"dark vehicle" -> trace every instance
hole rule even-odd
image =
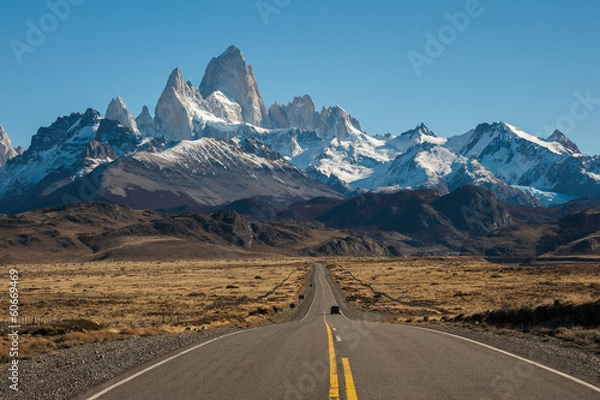
[[[330,313],[331,315],[336,314],[340,314],[340,310],[339,306],[335,305],[333,306],[331,306]]]

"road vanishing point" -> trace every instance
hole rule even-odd
[[[129,372],[93,389],[77,398],[91,400],[151,400],[155,399],[256,400],[322,400],[479,399],[600,399],[600,389],[592,385],[537,363],[474,341],[434,330],[375,322],[379,319],[372,313],[360,312],[344,307],[342,295],[332,285],[322,264],[314,264],[313,285],[305,300],[304,315],[296,321],[239,331],[190,347]],[[330,306],[340,305],[342,313],[330,315]]]

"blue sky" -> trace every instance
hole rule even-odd
[[[18,2],[4,2],[0,7],[0,124],[9,132],[14,144],[26,147],[39,127],[51,124],[57,117],[92,107],[104,113],[111,98],[121,94],[135,117],[146,104],[152,111],[172,69],[180,66],[186,79],[198,86],[208,62],[233,43],[240,48],[253,68],[267,107],[275,101],[286,103],[298,95],[310,94],[318,107],[339,104],[360,120],[364,129],[371,134],[391,132],[397,135],[423,122],[442,137],[466,132],[481,122],[508,121],[537,136],[548,136],[550,127],[561,126],[586,154],[600,154],[600,52],[598,48],[600,41],[600,2],[594,0],[556,1],[471,0],[467,1],[329,0],[257,0],[203,1],[30,0]],[[61,18],[53,18],[48,3],[69,2],[72,9]],[[27,35],[32,26],[46,29],[45,38]],[[459,17],[454,28],[447,15],[469,17],[468,23]],[[256,4],[262,4],[271,13],[261,15]],[[415,69],[414,60],[428,60]],[[431,45],[431,36],[441,44]]]

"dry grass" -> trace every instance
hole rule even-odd
[[[439,258],[435,259],[357,259],[329,261],[328,266],[346,295],[358,298],[355,307],[391,312],[394,316],[389,320],[402,323],[448,321],[455,319],[468,320],[470,316],[484,316],[495,310],[507,310],[511,312],[521,310],[534,310],[542,305],[555,310],[557,305],[589,305],[600,299],[600,264],[565,264],[528,267],[522,266],[505,266],[489,263],[479,259],[457,258]],[[575,341],[586,344],[598,344],[600,321],[596,321],[596,327],[558,326],[546,327],[542,326],[526,327],[533,332],[551,335],[564,340]]]
[[[516,266],[510,267],[490,263],[477,259],[455,258],[433,259],[356,259],[327,263],[347,296],[355,296],[363,307],[382,309],[407,316],[445,316],[450,318],[461,314],[468,315],[498,309],[530,307],[558,302],[578,304],[592,302],[600,298],[600,264],[583,264],[525,267]],[[371,290],[354,279],[350,273],[377,292],[390,296],[394,301],[384,296],[377,297]]]
[[[181,332],[185,330],[226,328],[257,325],[278,319],[290,313],[290,305],[303,289],[310,266],[300,259],[236,260],[161,262],[110,262],[22,265],[11,266],[19,271],[20,308],[21,322],[29,322],[33,317],[42,322],[41,326],[26,328],[21,337],[20,355],[29,356],[36,352],[92,342],[118,339],[126,336]],[[0,355],[8,355],[8,339],[5,334],[0,343]],[[76,324],[70,320],[81,320],[82,324]]]

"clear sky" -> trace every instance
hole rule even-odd
[[[181,67],[185,78],[198,86],[208,62],[232,44],[240,48],[253,68],[267,107],[275,101],[286,103],[298,95],[310,94],[318,107],[339,104],[357,118],[368,133],[401,133],[423,122],[441,137],[467,132],[481,122],[506,121],[539,136],[549,136],[548,126],[560,126],[587,154],[600,154],[600,24],[600,2],[596,0],[550,1],[486,0],[449,0],[275,0],[167,1],[137,0],[23,0],[0,4],[0,121],[16,145],[29,146],[30,139],[40,126],[48,126],[59,116],[93,107],[104,113],[111,98],[121,94],[135,117],[146,104],[152,113],[172,68]],[[48,4],[70,2],[71,10],[59,7],[54,18]],[[45,37],[34,35],[38,28]]]

